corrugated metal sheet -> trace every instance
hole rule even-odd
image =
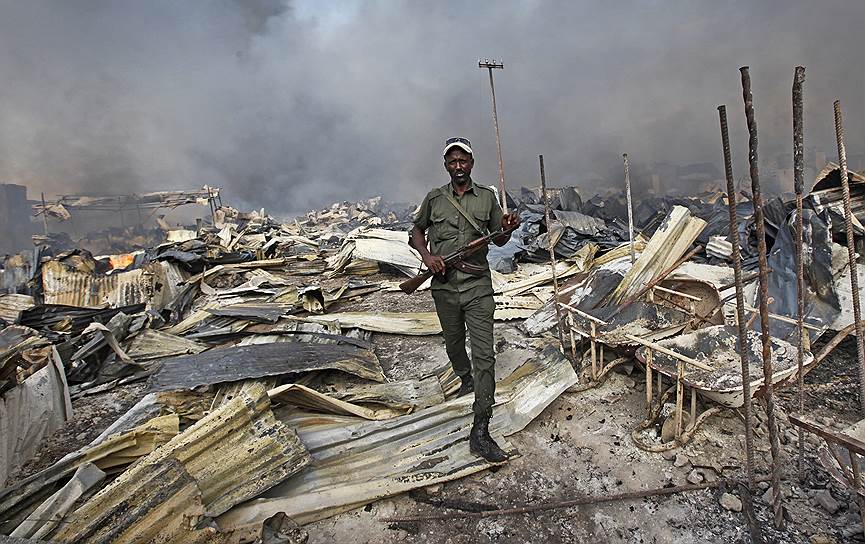
[[[283,417],[287,424],[295,428],[312,454],[313,463],[290,479],[266,492],[262,498],[237,506],[216,520],[222,530],[235,531],[235,539],[250,538],[267,518],[282,511],[301,524],[325,518],[377,499],[413,489],[459,478],[489,467],[487,462],[469,452],[468,435],[472,423],[471,396],[465,396],[415,413],[383,421],[367,421],[341,416],[292,414]],[[519,432],[565,390],[578,380],[569,362],[554,351],[526,364],[498,383],[491,432],[507,450],[513,450],[502,437]]]
[[[18,482],[13,486],[0,491],[0,519],[16,519],[20,512],[27,511],[44,498],[44,490],[64,481],[85,463],[93,463],[103,471],[115,473],[140,458],[150,453],[157,447],[166,443],[178,434],[179,419],[177,415],[167,415],[146,420],[141,425],[122,434],[114,432],[103,440],[97,439],[90,445],[67,455],[60,461],[38,473]]]
[[[269,391],[269,395],[272,399],[284,404],[291,405],[313,410],[321,413],[354,416],[369,420],[380,420],[393,418],[404,413],[386,408],[380,408],[374,409],[358,405],[331,397],[300,384],[285,384]]]
[[[33,296],[21,294],[6,294],[0,296],[0,318],[10,324],[16,321],[21,311],[31,308],[35,305]]]
[[[0,484],[5,485],[6,479],[12,470],[32,457],[38,450],[41,440],[63,426],[73,413],[62,360],[53,346],[49,364],[0,397]]]
[[[333,391],[327,391],[332,396],[348,402],[368,404],[383,406],[406,413],[414,411],[443,403],[445,399],[441,384],[437,376],[431,376],[422,380],[408,380],[378,384],[352,384],[348,383],[335,386]]]
[[[554,210],[553,213],[556,219],[565,226],[573,229],[581,234],[593,236],[597,234],[602,230],[606,228],[605,222],[601,219],[585,215],[579,212],[573,211]]]
[[[841,311],[833,323],[829,324],[829,329],[839,331],[854,323],[852,292],[852,288],[850,279],[850,268],[846,265],[842,274],[835,279],[834,283],[834,287],[837,294]],[[856,263],[856,265],[859,281],[860,301],[865,301],[865,265]]]
[[[320,370],[338,370],[373,381],[385,382],[385,375],[373,351],[349,344],[315,344],[295,342],[288,343],[278,342],[266,344],[230,347],[209,350],[198,354],[175,357],[163,360],[159,370],[151,379],[150,391],[187,390],[198,386],[271,376],[294,374]]]
[[[184,281],[184,275],[177,266],[166,262],[151,263],[140,269],[103,276],[97,276],[72,270],[57,261],[49,261],[42,266],[42,279],[44,295],[46,304],[58,304],[81,307],[98,307],[107,306],[113,308],[143,303],[156,309],[162,309],[176,294],[178,284]]]
[[[711,236],[708,243],[706,244],[705,251],[708,256],[713,256],[718,258],[730,260],[732,254],[733,246],[725,236]]]
[[[166,357],[200,353],[209,347],[190,340],[164,332],[146,328],[133,338],[126,349],[126,354],[137,362],[147,361]]]
[[[264,386],[249,388],[143,459],[75,511],[74,516],[54,535],[55,540],[88,543],[201,542],[223,542],[226,537],[211,528],[197,530],[193,528],[206,518],[216,516],[278,484],[310,463],[310,455],[292,430],[274,418]]]
[[[341,328],[355,328],[375,332],[411,335],[433,335],[441,333],[442,330],[436,312],[340,312],[317,316],[309,316],[303,319],[311,322],[327,324],[328,323],[337,322]]]
[[[685,253],[706,225],[705,221],[692,215],[688,209],[681,206],[674,206],[670,212],[648,242],[645,248],[626,274],[607,302],[618,303],[635,294],[644,286],[653,280],[660,273],[676,263]]]
[[[808,197],[811,201],[816,211],[820,212],[828,208],[843,218],[844,214],[843,207],[843,194],[841,183],[840,169],[837,164],[829,162],[816,177],[816,181]],[[848,171],[851,203],[851,207],[853,214],[853,224],[858,234],[865,233],[865,188],[865,176],[853,171]]]

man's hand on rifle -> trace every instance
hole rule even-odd
[[[440,256],[431,254],[427,248],[427,241],[424,232],[415,226],[411,230],[409,234],[409,245],[416,250],[420,254],[422,261],[429,271],[437,275],[443,274],[445,270],[445,264],[444,259]]]
[[[500,247],[506,244],[510,238],[512,231],[519,227],[521,221],[518,214],[512,212],[502,216],[501,224],[502,230],[507,234],[503,234],[493,239],[493,243]]]
[[[502,216],[502,223],[501,221],[502,230],[506,231],[515,229],[519,226],[521,222],[520,218],[518,214],[512,212]]]
[[[437,275],[443,274],[446,268],[444,260],[441,256],[432,254],[426,251],[422,258],[424,265],[432,272]]]

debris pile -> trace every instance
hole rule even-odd
[[[471,422],[471,397],[455,398],[458,382],[444,357],[428,368],[408,360],[383,367],[381,338],[439,335],[441,328],[430,304],[417,310],[407,297],[398,308],[380,307],[375,296],[397,293],[400,281],[422,271],[421,257],[406,244],[414,207],[375,200],[338,204],[283,223],[261,211],[243,213],[217,202],[210,193],[200,196],[212,204],[212,223],[179,228],[161,225],[158,242],[127,253],[99,255],[42,236],[35,251],[4,259],[0,300],[0,479],[8,486],[0,492],[0,532],[17,537],[80,542],[253,542],[276,525],[307,524],[382,498],[466,476],[491,466],[469,452],[467,438]],[[634,444],[648,451],[665,451],[686,444],[712,414],[745,403],[736,345],[735,289],[726,195],[720,191],[689,197],[644,197],[634,210],[633,258],[624,194],[610,193],[583,201],[571,187],[542,193],[525,188],[512,202],[523,223],[507,246],[490,249],[497,323],[519,324],[520,349],[534,353],[499,373],[492,433],[511,455],[519,455],[507,438],[521,431],[560,395],[598,387],[616,370],[639,363],[645,371],[647,418],[631,433]],[[838,212],[837,167],[828,165],[807,200],[806,373],[827,356],[810,348],[828,330],[850,334],[849,285]],[[792,231],[796,206],[779,198],[765,204],[769,251],[773,380],[777,388],[796,378],[795,257]],[[145,396],[101,435],[54,464],[24,478],[7,478],[36,452],[41,441],[71,418],[72,402],[146,380]],[[757,308],[757,252],[754,206],[745,193],[736,208],[748,313]],[[749,322],[750,390],[757,395],[766,385],[760,362],[760,324]],[[122,202],[65,200],[39,210],[58,217],[69,207],[126,205]],[[865,177],[851,176],[857,202],[865,193]],[[555,253],[558,300],[554,296],[549,247]],[[863,240],[863,206],[857,206],[857,243]],[[552,198],[553,219],[545,221],[543,198]],[[735,496],[725,498],[726,509],[742,510]]]

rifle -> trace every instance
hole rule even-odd
[[[474,240],[450,254],[446,255],[443,259],[446,267],[471,255],[489,244],[489,242],[495,238],[512,233],[516,228],[504,230],[499,230]],[[405,281],[399,285],[400,289],[406,294],[410,294],[417,290],[425,281],[434,275],[431,270],[427,270],[420,273],[416,276]]]

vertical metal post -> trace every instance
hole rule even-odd
[[[499,127],[497,115],[497,106],[494,85],[493,69],[503,69],[503,63],[489,60],[479,61],[479,68],[488,68],[492,100],[492,108],[497,150],[499,174],[499,186],[501,194],[501,203],[504,213],[508,213],[507,206],[507,199],[505,185],[504,181],[503,164]]]
[[[805,302],[804,258],[803,247],[804,243],[803,206],[804,179],[803,98],[803,86],[805,74],[805,68],[798,65],[795,69],[792,90],[794,187],[796,198],[796,224],[795,241],[797,276],[797,322],[798,334],[797,361],[798,413],[804,415],[804,378],[803,374],[805,333],[804,324]],[[801,427],[797,427],[798,435],[798,450],[797,467],[800,480],[804,481],[805,477],[804,466],[804,431]]]
[[[45,236],[46,234],[47,236],[49,232],[48,228],[47,215],[47,208],[45,199],[43,191],[41,194],[42,209],[43,227]]]
[[[754,490],[754,460],[752,414],[750,383],[749,343],[747,338],[747,324],[745,316],[741,258],[738,233],[738,220],[736,210],[736,190],[733,175],[726,110],[725,105],[718,106],[721,131],[726,180],[726,184],[729,215],[729,240],[732,245],[732,255],[736,294],[736,304],[738,335],[738,347],[740,355],[743,397],[744,401],[742,409],[745,428],[746,468],[749,490]]]
[[[652,414],[652,399],[653,393],[652,389],[653,385],[652,376],[653,350],[650,348],[646,348],[646,373],[645,377],[646,383],[646,400],[647,418],[650,418]]]
[[[626,198],[628,217],[630,252],[631,263],[635,263],[634,235],[632,202],[630,178],[629,171],[629,161],[627,153],[623,154]]]
[[[143,226],[144,224],[144,219],[142,215],[140,203],[140,199],[136,196],[136,207],[138,216],[138,220],[139,226]]]
[[[592,380],[596,381],[598,377],[597,368],[597,347],[596,336],[597,338],[596,324],[594,321],[590,321],[590,335],[591,333],[590,342],[591,360],[592,376]]]
[[[676,397],[675,426],[675,436],[677,441],[679,440],[682,430],[684,383],[684,373],[685,363],[680,360],[677,363],[677,374]]]
[[[546,186],[544,160],[543,155],[539,155],[539,163],[541,183],[541,189],[545,213],[545,219],[548,231],[547,233],[549,244],[548,250],[550,254],[552,276],[554,292],[553,304],[555,309],[557,322],[557,328],[561,351],[565,354],[565,343],[562,329],[563,325],[559,300],[559,290],[556,267],[557,266],[555,254],[555,243],[553,239],[551,228],[551,215]]]
[[[215,216],[216,206],[214,201],[214,197],[209,186],[207,189],[208,193],[208,201],[211,213],[212,221],[212,225],[216,228],[216,214]]]
[[[771,339],[769,329],[768,275],[767,252],[764,217],[758,165],[758,138],[749,71],[747,66],[740,68],[746,119],[749,133],[749,164],[757,234],[759,271],[760,275],[759,290],[759,298],[764,384],[768,431],[769,431],[771,459],[771,476],[774,522],[775,527],[780,528],[784,525],[783,509],[781,503],[780,474],[780,445],[774,411],[773,384],[773,367],[771,357]]]
[[[697,405],[697,395],[696,390],[692,387],[690,391],[691,395],[690,415],[690,419],[688,428],[692,428],[696,425]]]
[[[835,126],[839,157],[839,162],[842,187],[846,233],[854,316],[856,332],[857,355],[859,367],[859,378],[860,412],[865,413],[865,335],[865,331],[861,319],[861,310],[859,293],[858,272],[856,262],[854,233],[852,223],[852,215],[848,174],[846,151],[844,140],[842,114],[840,101],[835,100],[834,104]]]

